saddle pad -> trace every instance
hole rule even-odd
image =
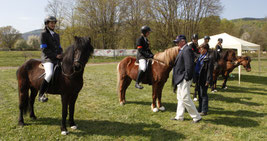
[[[40,63],[39,66],[40,69],[44,69],[44,67],[42,63]]]

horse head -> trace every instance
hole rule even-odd
[[[62,66],[64,70],[65,73],[70,74],[70,73],[73,74],[76,72],[80,72],[85,66],[88,61],[90,56],[93,54],[94,50],[93,46],[91,44],[91,38],[87,37],[79,37],[75,36],[74,39],[74,44],[68,48],[64,54]]]
[[[94,50],[93,46],[91,44],[91,38],[89,37],[79,37],[75,36],[74,39],[75,37],[74,49],[73,47],[74,51],[74,59],[73,66],[75,71],[79,71],[85,66],[88,61],[89,58],[92,54]]]
[[[238,61],[240,65],[241,65],[245,68],[247,72],[250,72],[251,70],[251,64],[250,66],[251,58],[248,56],[240,56],[242,57],[238,57]]]

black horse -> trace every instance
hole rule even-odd
[[[84,68],[94,50],[93,46],[91,44],[91,39],[86,37],[75,37],[75,42],[72,46],[68,47],[63,56],[62,64],[60,73],[58,73],[56,82],[54,82],[53,86],[48,89],[47,93],[54,94],[61,94],[62,109],[62,113],[61,134],[65,135],[69,133],[68,132],[66,126],[66,119],[68,112],[69,107],[69,123],[72,129],[76,129],[77,127],[75,123],[73,118],[74,114],[75,103],[79,93],[83,86],[83,76]],[[41,84],[44,78],[43,77],[44,69],[40,67],[41,61],[34,59],[30,59],[21,66],[19,68],[17,71],[17,75],[19,96],[19,109],[20,111],[18,125],[25,125],[23,117],[23,114],[26,114],[29,109],[30,114],[30,118],[36,119],[34,112],[34,104],[35,98],[37,94]],[[29,96],[29,89],[32,92]]]

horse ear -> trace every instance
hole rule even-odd
[[[92,38],[88,37],[89,43],[91,43],[91,39]]]
[[[79,37],[78,36],[74,36],[75,41],[78,41],[79,39]]]

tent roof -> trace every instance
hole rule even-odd
[[[211,36],[209,37],[211,38],[209,44],[211,48],[215,48],[215,47],[218,42],[218,38],[222,38],[223,40],[223,44],[222,42],[223,48],[235,49],[240,50],[260,50],[260,45],[255,44],[238,38],[230,35],[226,33],[222,33],[220,34],[219,34]],[[204,41],[204,39],[203,38],[198,40],[199,45],[203,43]]]

